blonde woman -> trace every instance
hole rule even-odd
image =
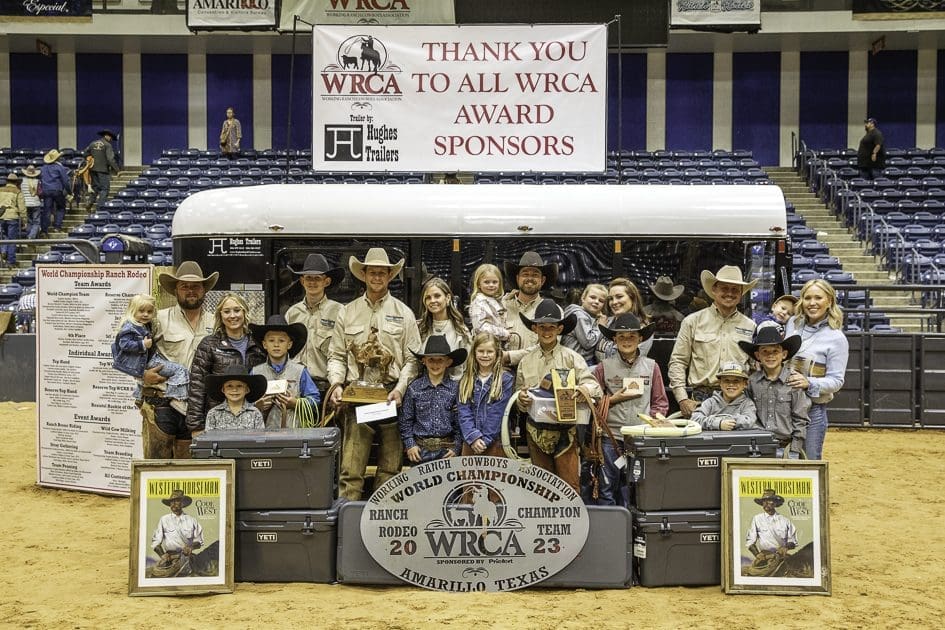
[[[815,279],[808,282],[802,287],[794,316],[787,322],[786,335],[799,334],[802,341],[800,348],[791,360],[792,372],[786,384],[805,390],[812,403],[809,414],[810,420],[807,430],[806,451],[809,459],[821,459],[823,444],[828,423],[826,405],[843,386],[849,353],[848,341],[842,331],[843,315],[837,303],[835,290],[826,280]]]

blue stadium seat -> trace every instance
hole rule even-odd
[[[24,287],[34,286],[36,282],[36,269],[35,266],[18,270],[13,276],[12,281]]]
[[[119,234],[121,231],[121,226],[116,223],[111,223],[96,227],[96,236],[102,236],[110,234]]]
[[[851,273],[838,269],[825,270],[822,277],[833,285],[844,285],[855,284],[855,278]]]
[[[4,285],[0,285],[0,305],[5,305],[18,301],[24,289],[24,287],[18,283],[9,283]]]
[[[62,253],[57,251],[50,251],[37,255],[34,261],[34,264],[58,264],[62,258]]]
[[[838,258],[836,257],[825,254],[818,254],[813,257],[813,269],[819,272],[823,273],[829,270],[836,270],[841,269],[841,264]]]
[[[75,229],[70,230],[68,234],[69,238],[76,238],[83,239],[95,234],[96,230],[96,226],[88,223],[86,223],[73,228]]]

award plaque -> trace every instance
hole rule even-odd
[[[388,391],[382,382],[387,376],[394,357],[379,341],[376,328],[372,328],[367,340],[359,344],[352,341],[348,346],[348,351],[358,367],[359,378],[345,387],[342,393],[342,401],[353,403],[374,403],[386,401],[388,396]]]
[[[551,373],[552,375],[554,393],[557,415],[557,421],[560,423],[573,423],[577,422],[577,399],[575,398],[576,386],[576,379],[574,369],[569,370],[553,369]]]

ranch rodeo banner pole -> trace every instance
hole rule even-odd
[[[318,25],[313,28],[313,169],[339,171],[503,171],[507,170],[604,171],[606,139],[606,25],[570,25],[406,26],[348,26]]]

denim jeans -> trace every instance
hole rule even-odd
[[[20,220],[18,219],[5,219],[0,222],[0,239],[20,239]],[[0,258],[5,258],[8,263],[12,265],[16,262],[16,244],[3,245],[0,251]]]
[[[776,450],[776,458],[781,459],[784,455],[785,448],[779,447]],[[792,451],[788,455],[788,459],[800,459],[800,454]]]
[[[627,484],[626,469],[618,469],[615,463],[618,457],[614,444],[606,437],[601,442],[604,461],[601,469],[598,473],[598,499],[592,499],[593,487],[593,481],[591,477],[591,464],[587,461],[582,462],[581,481],[581,497],[587,505],[617,505],[627,507],[629,503],[629,488]]]
[[[58,191],[43,194],[43,206],[40,219],[42,232],[48,232],[51,223],[56,229],[61,229],[66,209],[65,195],[63,191]]]
[[[809,417],[810,421],[808,425],[805,444],[807,457],[812,460],[817,460],[822,459],[822,452],[828,421],[825,404],[819,404],[815,403],[810,406]]]
[[[42,205],[38,206],[27,206],[28,222],[26,239],[35,239],[41,230],[40,221],[42,210]]]

